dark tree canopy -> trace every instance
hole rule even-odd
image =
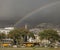
[[[27,36],[31,37],[35,37],[33,36],[35,35],[28,30],[23,28],[17,29],[16,27],[15,29],[9,32],[8,37],[14,39],[16,39],[21,41],[23,38],[23,41],[27,41]]]
[[[39,33],[40,39],[44,39],[51,40],[56,41],[54,40],[59,40],[60,36],[58,35],[57,31],[50,29],[46,29],[48,30],[45,30]]]
[[[6,34],[4,33],[0,33],[0,39],[5,39],[6,38]]]

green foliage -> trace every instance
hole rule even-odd
[[[2,39],[6,38],[6,34],[2,33],[0,33],[0,39]]]
[[[10,31],[8,35],[9,38],[15,39],[19,39],[21,34],[20,33],[19,29],[15,29],[11,31]]]
[[[8,37],[13,39],[17,39],[16,40],[21,42],[22,41],[23,42],[25,38],[25,36],[27,36],[34,37],[33,33],[29,32],[29,30],[21,28],[22,29],[17,29],[17,28],[9,32]]]
[[[16,38],[17,39],[21,37],[26,35],[31,36],[32,36],[33,38],[34,34],[25,29],[21,28],[23,29],[15,29],[9,32],[8,37],[12,38]]]
[[[34,38],[34,33],[30,32],[29,31],[28,36]]]
[[[58,35],[57,31],[50,29],[46,29],[48,30],[45,30],[39,33],[40,39],[45,39],[55,41],[55,40],[59,40],[60,36]]]

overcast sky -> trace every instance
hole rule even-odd
[[[0,26],[8,26],[8,25],[14,25],[17,21],[21,20],[23,18],[27,15],[33,11],[35,11],[37,9],[41,7],[55,2],[60,0],[0,0]],[[52,13],[50,13],[50,12],[52,12],[52,10],[56,12],[55,10],[56,10],[56,8],[54,8],[54,6],[51,6],[50,8],[48,8],[37,13],[36,13],[36,15],[33,15],[33,16],[35,16],[35,17],[31,17],[32,15],[28,19],[31,17],[32,19],[34,19],[35,21],[38,20],[38,17],[40,20],[43,14],[46,14],[45,16],[47,16],[47,17],[51,15],[52,16],[51,14],[52,14]],[[57,12],[60,12],[59,10],[60,6],[59,6],[60,4],[55,5],[55,7],[57,7],[58,11]],[[43,13],[43,12],[46,12],[47,10],[48,9],[48,11],[49,11],[50,15],[48,15],[46,13]],[[53,14],[56,14],[53,12]],[[35,18],[37,18],[36,20],[35,20]],[[22,23],[25,23],[25,22],[22,22]],[[51,8],[51,7],[53,7]],[[38,16],[36,17],[36,16]],[[42,12],[42,13],[41,13]],[[58,14],[57,14],[58,15]],[[41,16],[41,17],[40,16]],[[25,19],[26,20],[26,19]],[[33,22],[33,21],[32,22]],[[19,24],[20,25],[20,24]]]

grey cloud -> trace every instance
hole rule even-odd
[[[43,6],[54,2],[59,1],[60,0],[0,0],[0,26],[3,26],[12,25],[10,24],[14,25],[14,24],[25,16],[38,8]]]
[[[27,22],[28,25],[35,26],[41,23],[47,23],[60,24],[60,3],[59,3],[57,4],[56,4],[50,7],[47,7],[44,9],[35,13],[36,14],[32,14],[26,18],[24,18],[26,19],[21,22],[17,24],[17,27],[25,25]]]

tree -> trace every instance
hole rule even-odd
[[[57,31],[50,29],[46,29],[48,30],[45,30],[39,33],[40,39],[44,39],[49,40],[53,42],[58,41],[60,37],[57,32]]]
[[[13,39],[14,40],[14,44],[19,43],[21,39],[21,37],[20,30],[16,28],[16,29],[13,30],[9,32],[8,37],[9,38]]]
[[[4,33],[0,33],[0,40],[5,39],[6,38],[6,34]]]
[[[34,33],[33,32],[29,32],[28,35],[30,37],[35,38],[34,35]]]
[[[19,39],[21,34],[20,35],[20,31],[17,29],[13,29],[15,30],[10,31],[8,35],[9,38],[15,39]]]
[[[24,41],[27,42],[27,36],[32,37],[33,37],[33,33],[29,32],[29,30],[23,28],[17,29],[19,28],[15,28],[15,29],[9,32],[8,37],[16,40],[20,42],[22,41],[23,43]]]

